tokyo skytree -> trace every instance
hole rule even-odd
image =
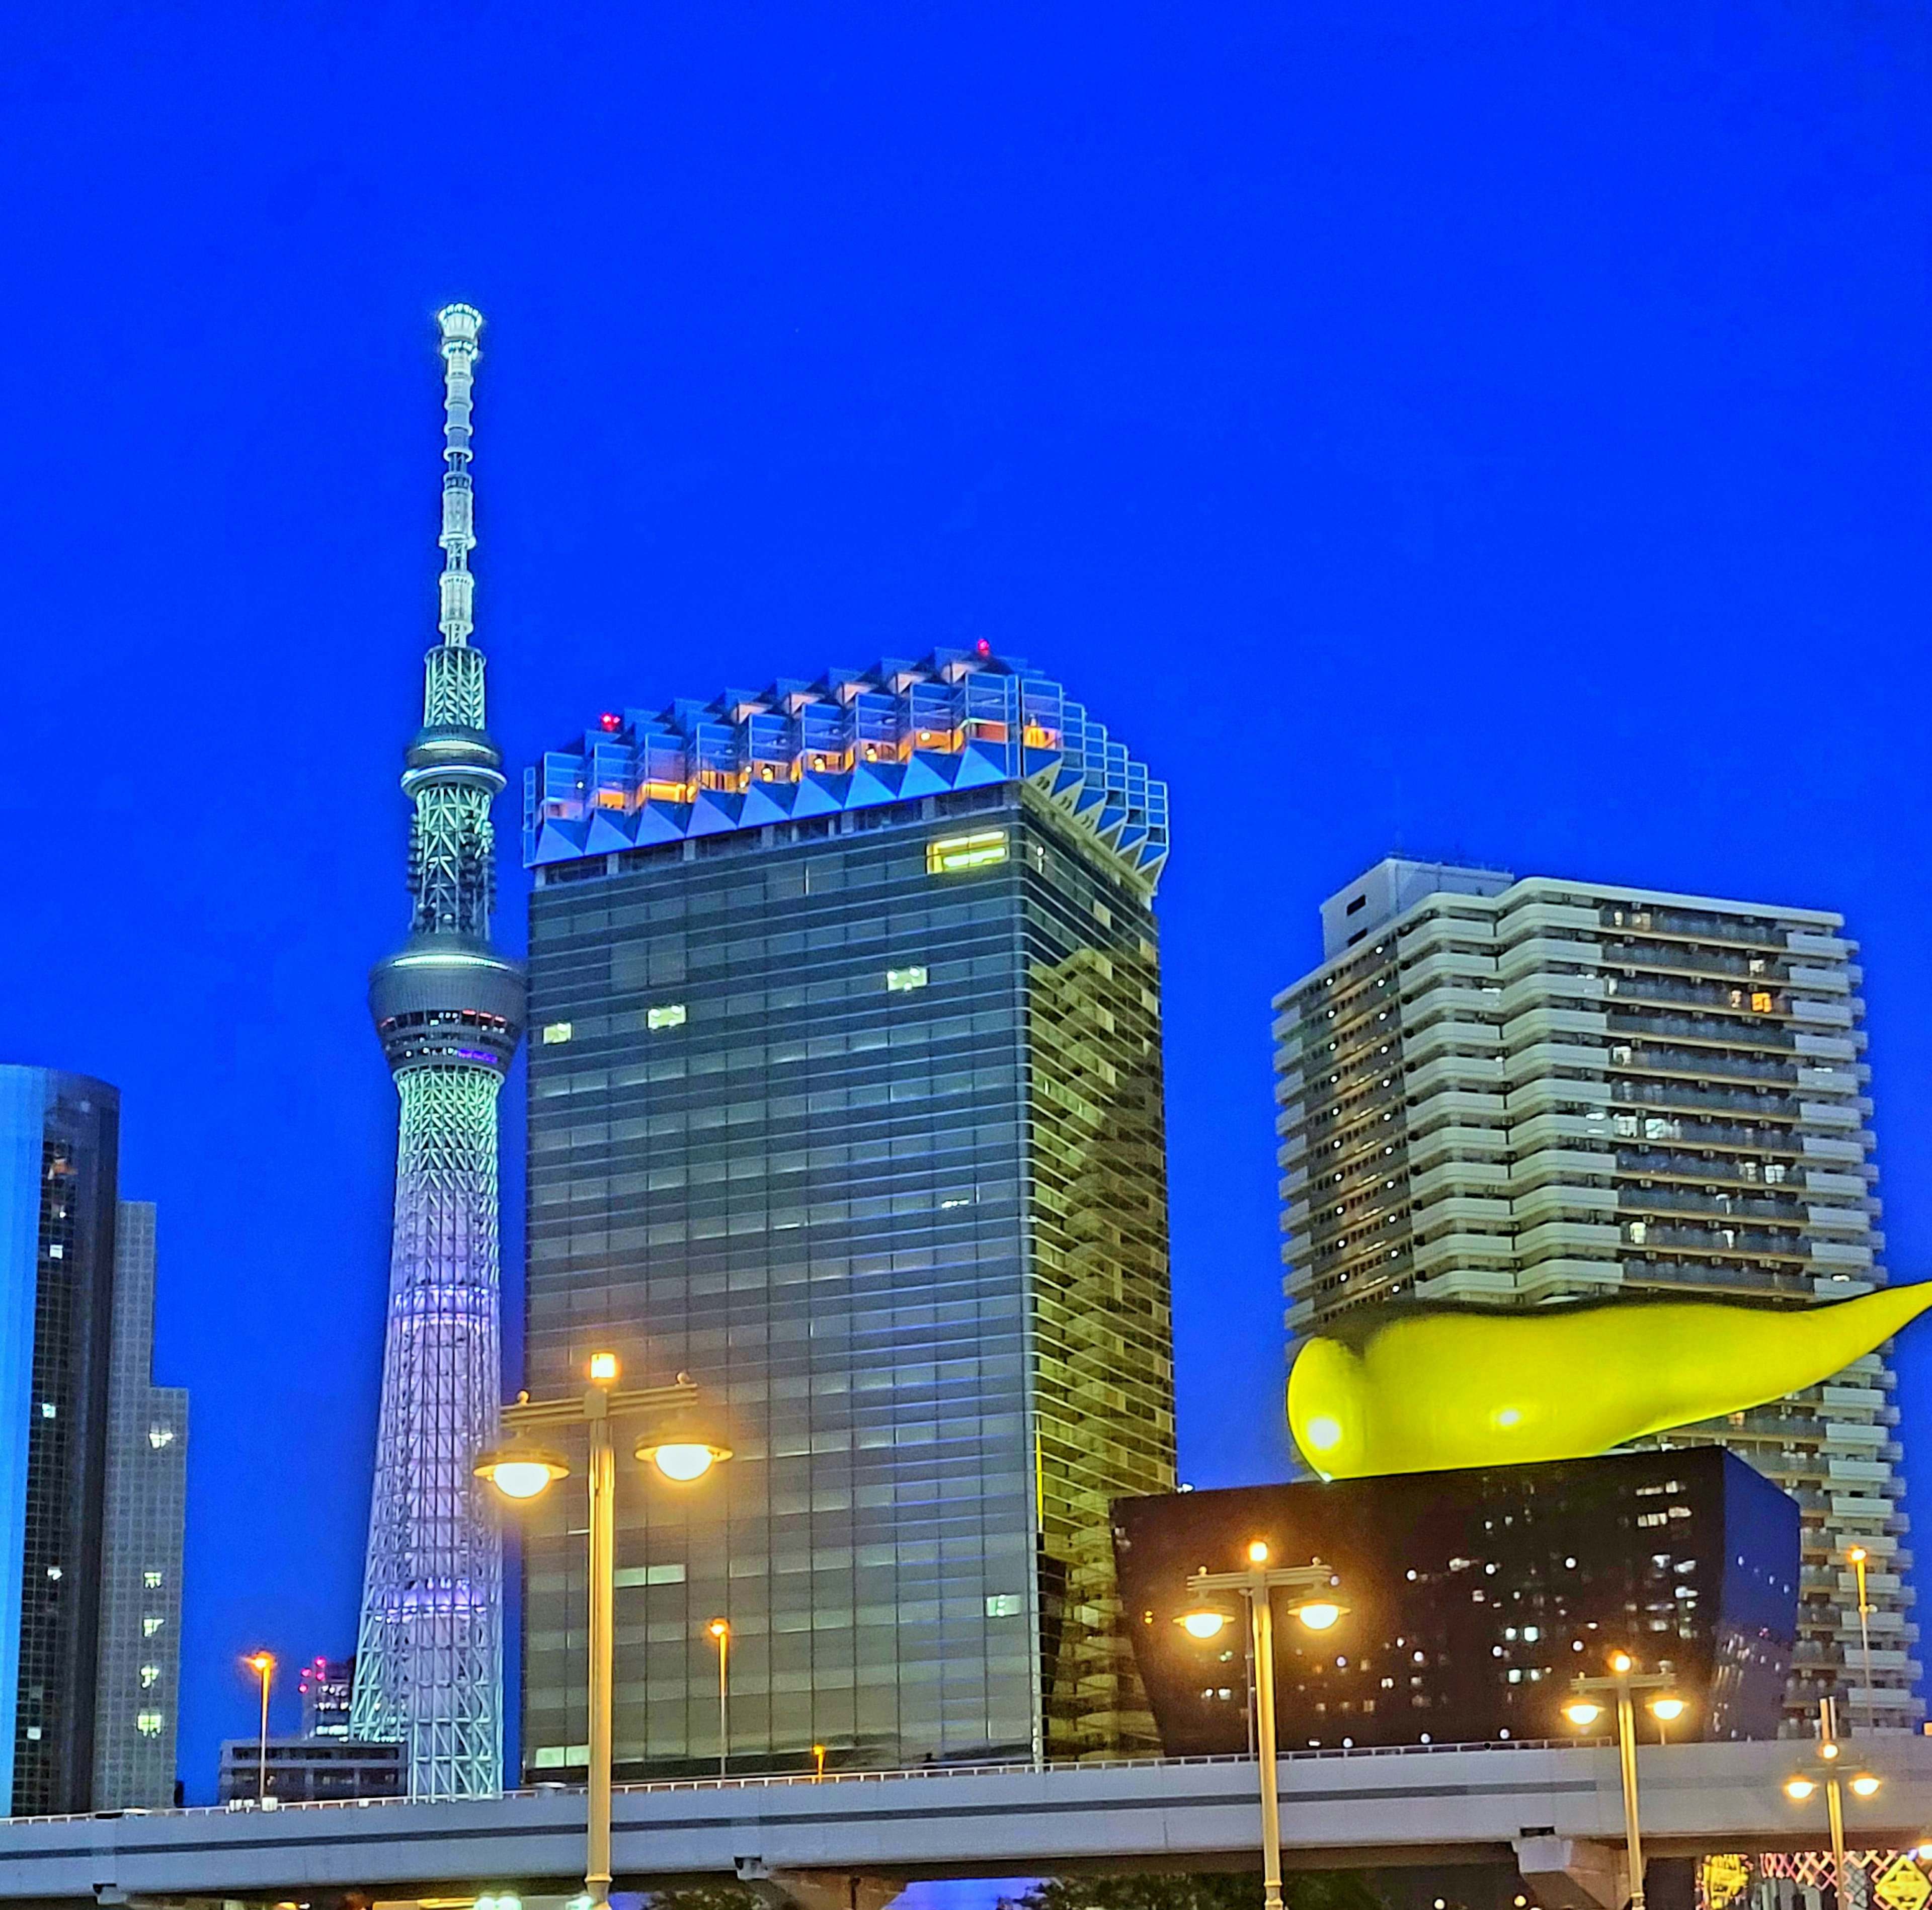
[[[412,1796],[490,1796],[501,1788],[501,1540],[472,1462],[496,1438],[500,1397],[497,1097],[525,1020],[523,970],[489,943],[494,878],[491,802],[504,786],[500,751],[484,730],[484,658],[472,645],[471,391],[482,316],[456,304],[438,313],[446,376],[440,643],[427,655],[423,725],[409,744],[401,787],[415,805],[408,862],[412,921],[404,946],[371,972],[369,1006],[401,1100],[390,1279],[378,1435],[352,1708],[352,1737],[404,1745]]]

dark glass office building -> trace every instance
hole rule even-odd
[[[84,1077],[28,1066],[0,1066],[0,1424],[18,1431],[0,1442],[0,1791],[16,1815],[84,1810],[92,1807],[117,1213],[118,1093],[112,1086]]]
[[[1204,1643],[1191,1638],[1177,1621],[1198,1603],[1185,1589],[1190,1573],[1240,1570],[1251,1540],[1265,1540],[1276,1564],[1331,1565],[1346,1615],[1329,1631],[1312,1633],[1281,1615],[1276,1629],[1278,1739],[1282,1748],[1484,1742],[1576,1736],[1560,1714],[1576,1675],[1600,1675],[1613,1648],[1629,1651],[1642,1670],[1669,1672],[1690,1708],[1671,1735],[1711,1740],[1776,1738],[1796,1634],[1799,1560],[1798,1504],[1734,1456],[1708,1447],[1552,1462],[1197,1492],[1126,1501],[1114,1508],[1120,1589],[1164,1749],[1174,1756],[1238,1753],[1250,1744],[1245,1621]]]
[[[730,1624],[728,1749],[736,1769],[876,1765],[950,1759],[1099,1756],[1155,1745],[1113,1582],[1111,1501],[1172,1487],[1174,1455],[1155,884],[1166,850],[1165,790],[1053,684],[982,652],[946,653],[650,713],[616,712],[530,777],[525,853],[532,866],[527,1377],[539,1396],[579,1386],[592,1350],[615,1349],[631,1384],[689,1372],[722,1412],[735,1458],[682,1492],[624,1462],[619,1499],[616,1759],[633,1775],[714,1764],[722,1747],[714,1618]],[[582,1502],[567,1489],[537,1510],[525,1551],[524,1765],[535,1780],[584,1762],[584,1566]]]

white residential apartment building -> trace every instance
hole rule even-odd
[[[1275,1000],[1279,1136],[1290,1333],[1311,1332],[1346,1309],[1408,1298],[1532,1305],[1643,1290],[1780,1300],[1796,1306],[1856,1295],[1883,1282],[1858,968],[1838,915],[1389,859],[1323,904],[1324,962]],[[1802,1508],[1804,1552],[1798,1641],[1785,1729],[1808,1733],[1820,1696],[1836,1692],[1842,1719],[1858,1729],[1917,1730],[1922,1715],[1892,1371],[1881,1353],[1803,1394],[1669,1435],[1658,1444],[1722,1442],[1793,1495]],[[1870,1675],[1865,1678],[1850,1547],[1868,1551]]]

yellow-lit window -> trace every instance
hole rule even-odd
[[[139,1676],[140,1687],[143,1690],[150,1689],[158,1682],[160,1674],[160,1667],[154,1665],[144,1665],[140,1668]]]
[[[566,1044],[572,1039],[573,1024],[568,1021],[544,1025],[542,1037],[544,1045]]]
[[[1751,994],[1750,1003],[1754,1012],[1766,1013],[1772,1012],[1773,1006],[1773,997],[1768,991],[1755,991]]]
[[[686,1009],[683,1004],[668,1004],[648,1009],[646,1013],[646,1024],[648,1029],[653,1031],[683,1025],[687,1020]]]
[[[159,1589],[163,1583],[163,1574],[160,1570],[149,1570],[143,1572],[143,1585],[148,1589]]]
[[[1008,856],[1008,834],[1004,829],[963,836],[930,840],[926,848],[926,864],[928,876],[958,873],[1004,862]]]
[[[137,1730],[144,1736],[158,1737],[163,1728],[163,1715],[159,1711],[142,1711],[137,1714],[136,1722]]]
[[[162,1628],[164,1621],[160,1617],[149,1615],[144,1618],[142,1621],[143,1636],[152,1637]]]

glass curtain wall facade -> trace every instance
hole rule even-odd
[[[154,1385],[152,1374],[156,1279],[156,1210],[151,1203],[122,1201],[118,1208],[96,1734],[94,1808],[166,1808],[174,1804],[188,1415],[187,1390]]]
[[[0,1066],[0,1426],[8,1429],[0,1444],[0,1789],[16,1816],[90,1810],[94,1765],[97,1674],[116,1246],[119,1100],[116,1089],[85,1077],[27,1066]]]
[[[1534,1304],[1622,1291],[1693,1294],[1798,1306],[1856,1295],[1885,1282],[1856,948],[1836,914],[1390,859],[1324,905],[1324,962],[1275,1001],[1288,1327],[1304,1332],[1350,1310],[1402,1297]],[[1836,1693],[1842,1717],[1863,1729],[1916,1729],[1922,1714],[1893,1371],[1882,1351],[1802,1395],[1645,1444],[1723,1444],[1796,1498],[1803,1513],[1803,1574],[1786,1729],[1808,1733],[1821,1696]],[[1852,1547],[1868,1552],[1871,1678],[1864,1678]]]
[[[1034,786],[1012,781],[542,865],[531,906],[528,1383],[538,1397],[578,1387],[592,1350],[616,1350],[634,1384],[689,1373],[722,1411],[734,1459],[682,1490],[620,1461],[616,1757],[629,1774],[712,1767],[720,1753],[718,1663],[709,1622],[729,1622],[728,1751],[735,1768],[806,1768],[820,1745],[831,1767],[1108,1754],[1156,1748],[1114,1585],[1108,1509],[1117,1495],[1172,1489],[1174,1454],[1156,938],[1151,883]],[[526,1526],[524,1757],[528,1780],[565,1774],[585,1761],[584,1514],[567,1486]]]

